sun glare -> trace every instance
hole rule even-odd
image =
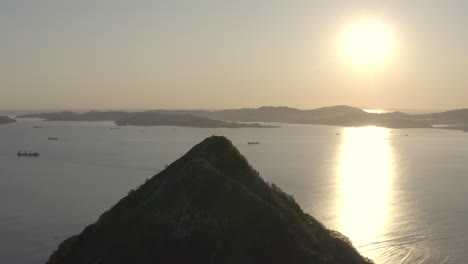
[[[393,177],[393,157],[392,150],[387,141],[389,134],[388,129],[376,127],[363,127],[359,128],[347,128],[344,132],[339,168],[340,196],[343,197],[338,208],[338,212],[342,217],[342,222],[340,230],[350,237],[353,241],[359,244],[365,241],[369,241],[385,232],[385,223],[390,213],[390,209],[388,205],[391,195],[390,191]]]
[[[389,54],[392,44],[392,39],[389,30],[382,24],[374,22],[361,22],[350,25],[344,35],[341,43],[344,55],[346,58],[356,64],[363,66],[373,66],[383,61]]]

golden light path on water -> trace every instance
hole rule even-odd
[[[337,214],[341,220],[338,226],[339,230],[353,241],[357,247],[370,243],[378,237],[386,232],[386,223],[391,213],[389,204],[391,201],[391,188],[393,176],[393,156],[392,149],[388,142],[390,132],[387,128],[373,127],[361,127],[357,128],[347,128],[343,130],[343,140],[340,151],[338,166],[338,189]]]

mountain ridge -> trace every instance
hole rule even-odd
[[[159,124],[156,120],[161,120],[161,116],[165,115],[166,121],[170,118],[177,120],[186,115],[197,117],[212,119],[211,123],[216,120],[220,121],[243,122],[286,123],[344,126],[378,126],[390,128],[437,128],[440,124],[453,126],[452,129],[463,128],[468,128],[468,109],[460,109],[447,111],[439,113],[423,114],[410,114],[396,111],[387,113],[369,113],[359,108],[342,105],[305,110],[282,106],[278,107],[270,106],[264,106],[257,108],[252,108],[232,109],[208,111],[209,110],[169,110],[159,109],[133,113],[120,111],[108,112],[89,112],[82,114],[70,112],[49,113],[22,115],[17,118],[30,117],[42,118],[46,121],[114,121],[118,123],[133,121],[150,114],[155,114],[154,120],[148,123],[154,123]],[[190,126],[194,126],[193,122]]]
[[[130,114],[123,118],[116,120],[115,123],[119,126],[125,126],[129,125],[138,126],[181,126],[188,127],[211,128],[272,128],[276,126],[262,125],[258,123],[249,124],[230,121],[224,121],[197,116],[190,114],[166,114],[145,112],[141,113]]]
[[[79,235],[65,240],[53,254],[47,264],[116,263],[250,263],[335,263],[364,264],[373,262],[359,255],[346,238],[335,232],[329,230],[311,216],[304,213],[292,197],[286,194],[273,184],[267,184],[227,138],[213,136],[204,140],[164,170],[147,181],[136,190],[132,191],[109,210],[100,216],[96,223],[89,226]]]

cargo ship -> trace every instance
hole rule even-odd
[[[18,151],[17,154],[18,157],[39,157],[39,153],[37,152],[31,152],[30,150],[28,151]]]

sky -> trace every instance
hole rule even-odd
[[[420,109],[448,109],[468,107],[468,15],[468,0],[391,1],[325,0],[321,1],[305,0],[239,0],[235,1],[213,0],[126,0],[0,0],[0,109],[153,109],[160,108],[183,109],[193,108],[214,109],[269,106],[287,106],[305,109],[341,104],[369,108]],[[340,49],[342,36],[353,22],[364,21],[375,21],[385,26],[391,36],[391,49],[385,59],[371,67],[362,67],[344,58]]]

